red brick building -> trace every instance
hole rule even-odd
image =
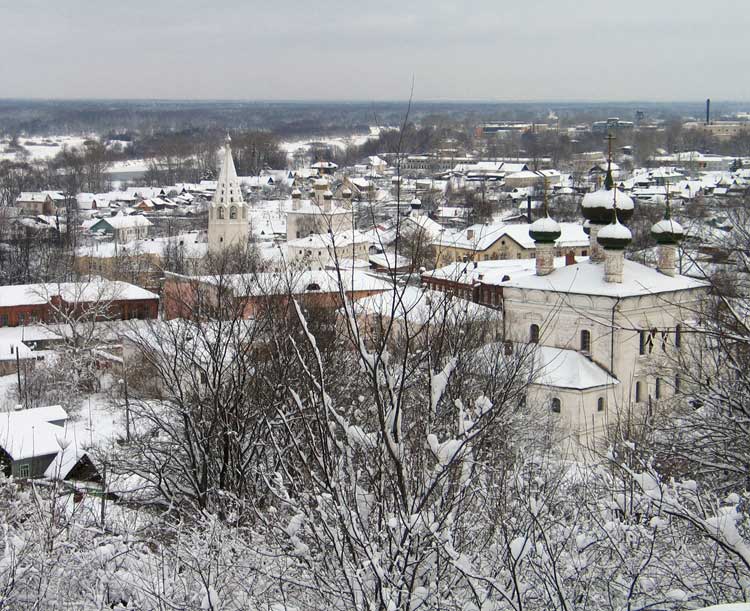
[[[95,277],[81,282],[18,285],[4,286],[0,287],[0,327],[12,327],[33,324],[37,322],[54,322],[63,318],[69,314],[79,316],[87,313],[99,320],[154,319],[158,317],[159,305],[159,296],[132,284]]]
[[[335,271],[301,271],[295,274],[264,273],[220,276],[185,276],[167,273],[163,293],[165,319],[182,318],[216,314],[217,304],[222,303],[222,315],[234,315],[250,319],[268,307],[286,307],[292,297],[307,307],[322,308],[334,308],[342,306],[338,278]],[[393,287],[389,282],[362,271],[342,272],[343,289],[348,299],[352,301],[384,292]]]

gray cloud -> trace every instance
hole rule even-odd
[[[4,56],[0,64],[0,97],[90,97],[288,99],[404,99],[408,94],[413,74],[416,80],[415,96],[420,99],[477,99],[500,100],[562,99],[588,100],[621,99],[750,99],[748,42],[750,15],[741,2],[729,0],[634,0],[618,3],[595,0],[456,1],[324,0],[314,3],[297,0],[258,1],[154,0],[0,0]]]

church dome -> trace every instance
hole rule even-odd
[[[622,250],[632,241],[632,233],[627,227],[621,224],[618,217],[620,212],[618,208],[613,222],[601,229],[597,236],[598,243],[607,250]]]
[[[323,194],[324,199],[329,200],[333,198],[333,194],[330,190],[326,190]]]
[[[589,236],[590,236],[591,230],[591,224],[590,222],[587,218],[582,225],[584,233]]]
[[[421,200],[416,197],[411,200],[411,209],[414,210],[419,210],[421,207]]]
[[[291,197],[296,199],[301,198],[302,194],[300,190],[296,188],[294,189],[293,189],[291,193]]]
[[[535,242],[545,244],[554,243],[561,235],[561,228],[559,224],[547,215],[547,216],[540,218],[531,224],[529,231],[529,235]]]
[[[344,187],[341,192],[342,197],[345,199],[350,199],[352,196],[352,192],[348,187]]]
[[[684,238],[684,230],[678,222],[671,219],[671,212],[669,207],[669,203],[667,203],[664,219],[660,220],[651,227],[651,234],[658,244],[676,244]]]
[[[600,189],[596,191],[585,194],[581,204],[584,218],[594,224],[606,224],[612,221],[613,211],[615,204],[615,197],[619,218],[626,222],[632,217],[634,210],[634,202],[628,195],[618,190],[616,194],[614,189]]]

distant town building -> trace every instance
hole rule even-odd
[[[138,214],[127,216],[119,214],[115,216],[103,218],[91,225],[88,230],[92,233],[101,233],[108,236],[119,243],[124,243],[146,238],[152,225],[151,221],[143,216]]]

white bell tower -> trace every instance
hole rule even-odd
[[[227,135],[224,147],[224,158],[219,176],[215,193],[209,208],[208,235],[209,250],[216,251],[226,247],[243,245],[248,241],[249,229],[247,210],[247,204],[244,202],[231,151],[231,138]]]

